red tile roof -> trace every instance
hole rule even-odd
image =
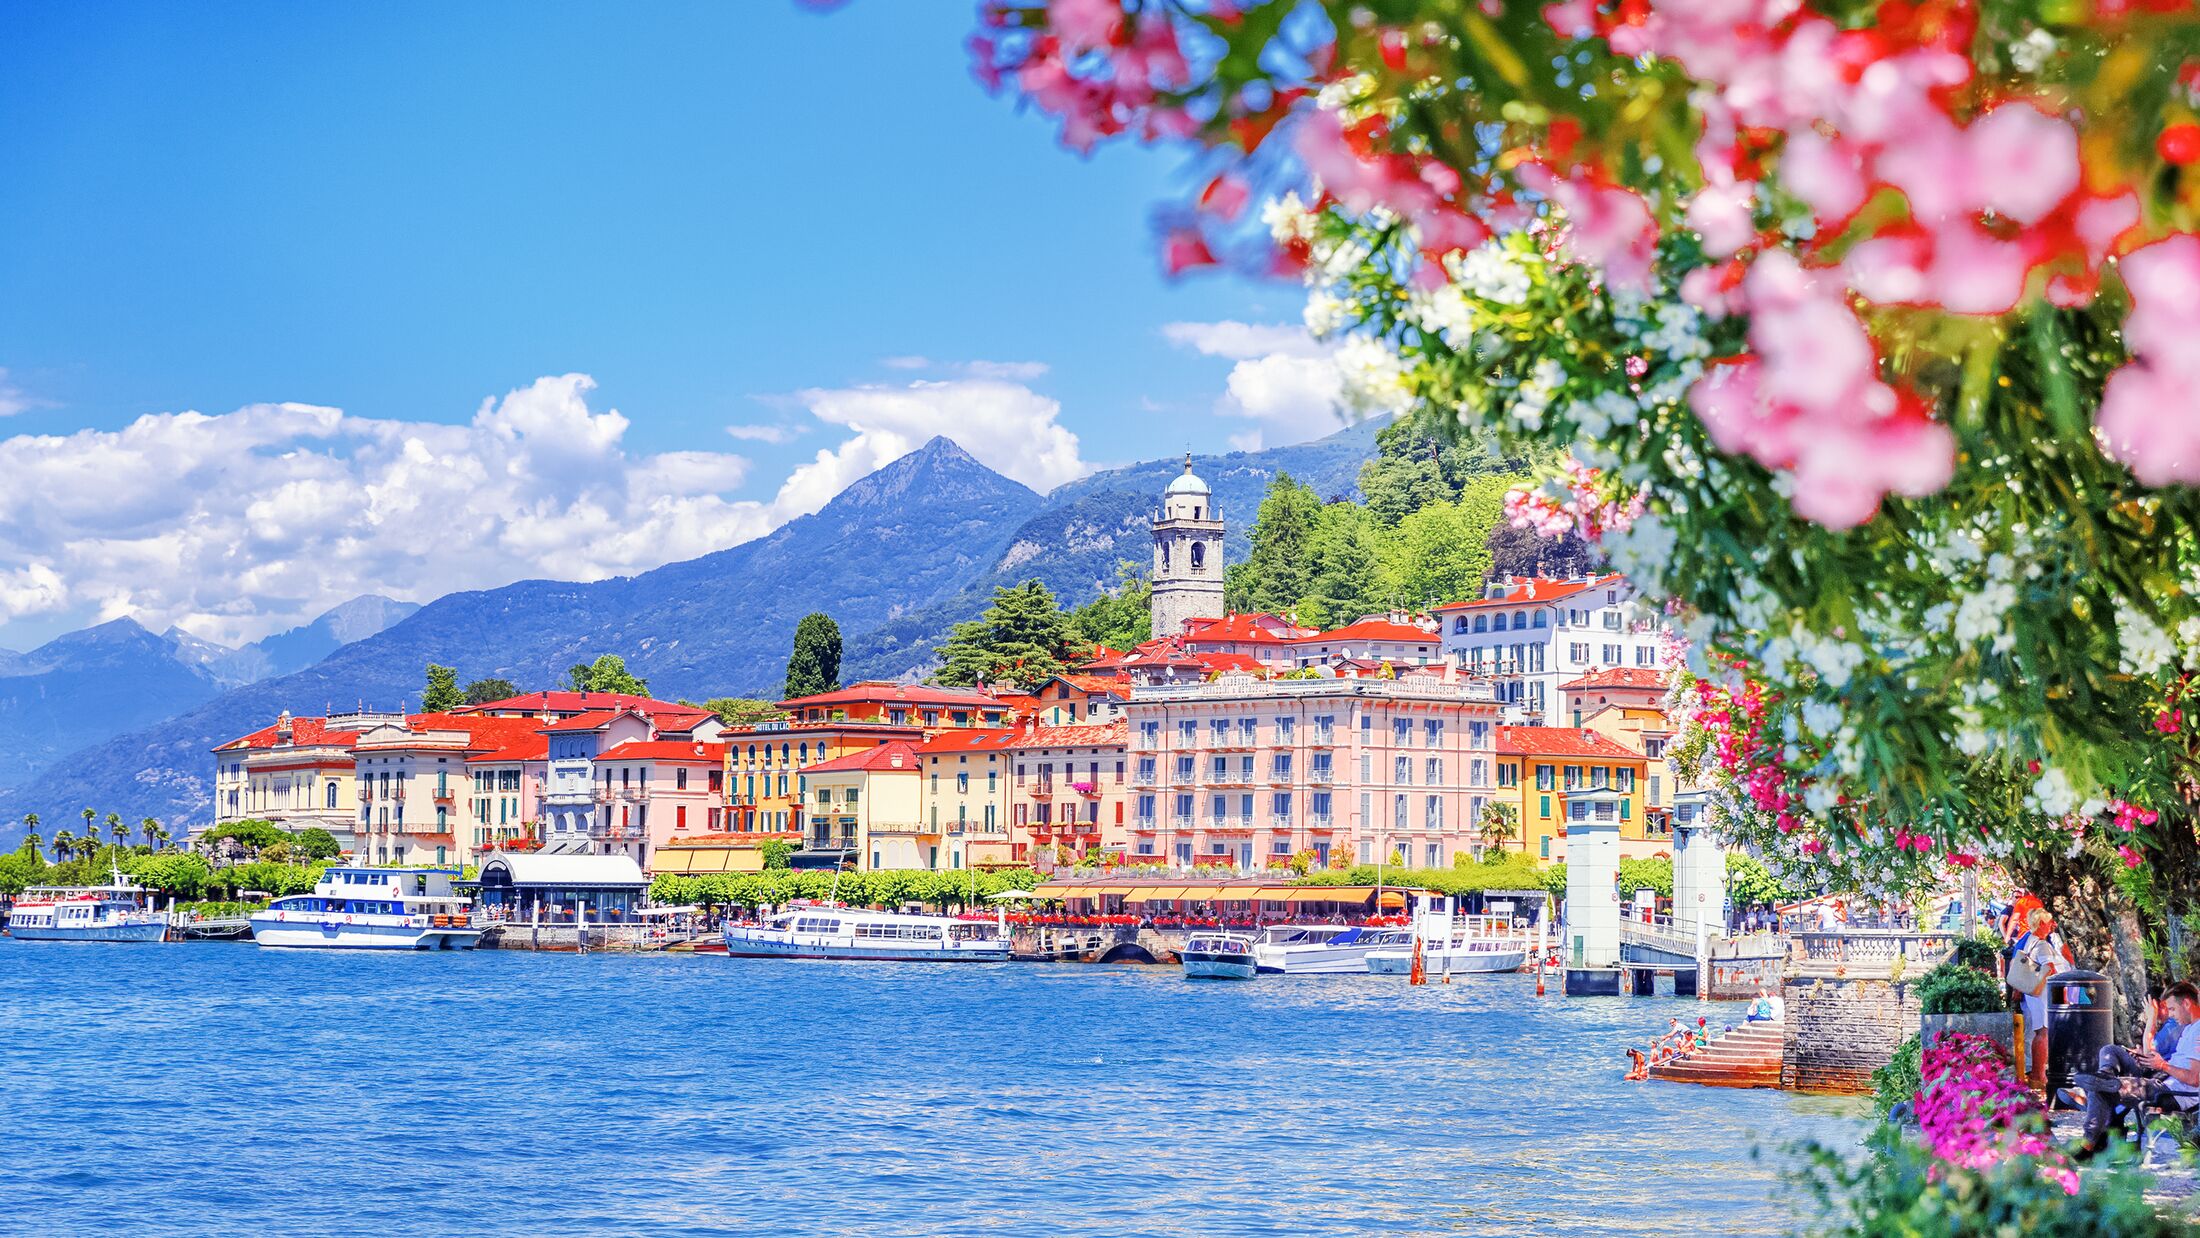
[[[972,708],[1001,708],[1001,702],[990,694],[973,689],[949,688],[881,681],[862,681],[834,691],[775,702],[783,710],[855,704],[890,703]]]
[[[1028,732],[1017,732],[1012,747],[1020,749],[1062,747],[1120,746],[1127,743],[1127,720],[1118,719],[1106,724],[1059,727],[1037,727]]]
[[[1495,751],[1502,755],[1572,757],[1585,757],[1607,760],[1641,761],[1646,759],[1602,735],[1585,729],[1560,727],[1502,726],[1497,729]]]
[[[985,729],[964,728],[941,731],[917,748],[921,756],[933,756],[970,752],[1003,750],[1012,746],[1021,732],[1015,729]]]
[[[1301,638],[1297,644],[1314,644],[1344,641],[1363,641],[1376,640],[1436,644],[1441,642],[1440,634],[1411,624],[1399,623],[1381,619],[1365,619],[1342,627]]]
[[[578,732],[598,730],[606,726],[616,718],[631,712],[623,708],[612,710],[600,710],[583,713],[547,724],[536,723],[542,732]]]
[[[1453,602],[1432,608],[1435,613],[1473,609],[1551,603],[1596,587],[1601,587],[1623,580],[1618,574],[1609,574],[1584,581],[1571,581],[1543,578],[1523,578],[1508,586],[1498,586],[1510,590],[1503,596]]]
[[[906,741],[893,741],[888,743],[850,753],[808,767],[802,771],[806,775],[825,773],[854,771],[917,772],[916,746]]]
[[[1188,642],[1209,643],[1229,641],[1245,643],[1279,644],[1312,634],[1313,630],[1295,624],[1279,616],[1266,613],[1231,614],[1219,619],[1188,619],[1182,639]]]
[[[1088,694],[1099,694],[1127,700],[1130,689],[1120,680],[1073,672],[1067,672],[1054,678]]]
[[[1669,685],[1664,672],[1649,668],[1614,667],[1600,670],[1593,670],[1561,685],[1561,690],[1604,688],[1638,689],[1664,691]]]
[[[1190,660],[1212,671],[1240,670],[1257,672],[1267,670],[1267,665],[1251,655],[1232,653],[1200,653],[1190,655]]]
[[[351,745],[357,740],[359,732],[328,729],[322,717],[293,717],[291,746]],[[278,724],[272,724],[216,747],[216,752],[240,749],[271,749],[279,746],[277,738]]]
[[[547,756],[547,740],[538,733],[503,747],[469,756],[468,763],[494,764],[545,760]]]

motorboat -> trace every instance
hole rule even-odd
[[[1267,926],[1253,947],[1258,972],[1290,975],[1329,974],[1366,974],[1365,956],[1376,949],[1403,944],[1410,946],[1410,934],[1403,928],[1309,924]]]
[[[472,925],[469,903],[453,889],[459,870],[348,866],[327,868],[311,894],[280,897],[248,918],[253,939],[260,946],[282,948],[461,950],[477,947],[483,932]]]
[[[1411,973],[1417,946],[1425,973],[1444,975],[1519,971],[1526,963],[1532,946],[1528,938],[1516,932],[1508,916],[1456,915],[1451,897],[1423,895],[1404,944],[1387,946],[1368,952],[1364,965],[1369,973],[1403,975]]]
[[[7,922],[8,934],[22,940],[117,942],[161,942],[167,936],[168,916],[146,905],[146,890],[123,877],[116,869],[110,885],[90,887],[50,887],[26,889],[11,905]]]
[[[1257,972],[1253,940],[1248,934],[1224,932],[1204,932],[1191,935],[1180,953],[1186,979],[1253,979]]]
[[[821,906],[786,909],[760,925],[729,925],[723,930],[727,956],[913,962],[1002,962],[1010,959],[1010,941],[1004,927],[995,922]]]

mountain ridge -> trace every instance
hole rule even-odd
[[[426,662],[455,666],[463,680],[498,674],[526,688],[549,686],[573,663],[618,652],[658,696],[702,699],[711,695],[776,696],[794,624],[813,609],[834,615],[848,645],[843,677],[902,678],[925,669],[948,625],[977,613],[995,585],[1037,575],[1071,605],[1113,585],[1119,559],[1145,560],[1145,519],[1182,460],[1150,461],[1088,475],[1042,495],[987,468],[951,439],[942,435],[848,486],[821,510],[744,543],[628,576],[592,582],[531,580],[447,595],[301,670],[232,689],[175,715],[73,752],[32,783],[0,794],[0,848],[24,811],[49,813],[127,801],[128,816],[155,815],[176,826],[205,816],[212,746],[262,725],[283,709],[309,715],[359,702],[384,709],[417,702]],[[1232,521],[1225,557],[1241,557],[1258,498],[1277,468],[1287,469],[1326,496],[1353,494],[1360,464],[1374,454],[1374,425],[1362,424],[1309,444],[1196,459]]]

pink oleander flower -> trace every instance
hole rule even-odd
[[[2122,331],[2133,360],[2109,375],[2095,423],[2106,454],[2131,468],[2141,482],[2152,487],[2200,481],[2200,237],[2181,234],[2140,248],[2123,259],[2119,267],[2133,304]]]

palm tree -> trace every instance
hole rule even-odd
[[[158,848],[156,839],[159,832],[159,823],[157,819],[151,816],[145,816],[140,823],[140,829],[147,845]]]
[[[34,811],[25,813],[23,820],[27,832],[25,841],[29,844],[33,853],[43,861],[42,840],[38,833],[40,822],[39,814]]]
[[[76,840],[74,834],[68,828],[64,827],[56,832],[52,845],[56,864],[64,862],[71,856]]]
[[[84,821],[87,834],[96,834],[96,822],[97,814],[96,810],[90,807],[86,807],[81,810],[81,815]]]
[[[165,850],[172,838],[171,832],[164,827],[156,823],[154,829],[156,850]]]

